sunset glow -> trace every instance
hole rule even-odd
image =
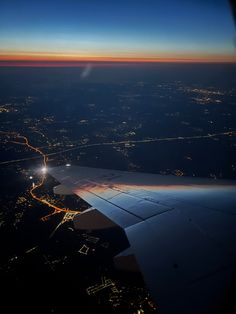
[[[162,1],[135,2],[131,1],[110,2],[103,0],[98,3],[94,0],[87,3],[76,1],[43,1],[36,3],[27,0],[19,1],[2,1],[0,15],[0,66],[81,66],[81,62],[107,63],[136,62],[236,62],[234,42],[235,38],[235,28],[228,1],[220,0],[196,1],[196,3],[190,3],[183,0],[177,2],[172,0],[167,3]]]

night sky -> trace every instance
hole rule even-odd
[[[155,0],[136,1],[130,0],[109,1],[103,0],[71,0],[67,1],[53,0],[49,1],[15,0],[0,0],[0,61],[30,60],[35,61],[51,61],[110,60],[117,61],[121,60],[134,61],[223,61],[236,61],[235,52],[235,28],[228,0],[181,0],[177,1]]]

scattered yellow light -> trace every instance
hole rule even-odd
[[[23,145],[38,153],[42,156],[43,160],[42,174],[41,179],[37,184],[33,182],[29,192],[32,198],[43,204],[49,206],[47,207],[51,208],[55,210],[50,214],[42,218],[42,220],[46,220],[51,216],[55,214],[63,212],[68,213],[80,213],[80,211],[73,211],[67,208],[62,208],[55,205],[51,203],[45,199],[36,195],[35,192],[38,188],[42,187],[45,181],[46,177],[45,175],[47,170],[47,162],[48,158],[47,157],[42,151],[42,150],[36,147],[32,146],[29,142],[28,138],[25,136],[20,135],[19,133],[13,132],[8,132],[0,131],[0,134],[12,137],[17,140],[23,140],[23,142],[21,141],[14,141],[15,144],[18,144]]]

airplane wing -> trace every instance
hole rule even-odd
[[[129,249],[120,254],[127,255],[134,254],[145,281],[157,303],[159,312],[165,314],[179,313],[184,314],[218,313],[219,306],[224,307],[235,283],[236,239],[236,185],[234,181],[229,181],[170,176],[83,167],[69,166],[50,168],[49,173],[60,182],[61,186],[55,188],[55,192],[60,191],[63,187],[85,200],[92,208],[75,217],[75,228],[86,229],[110,227],[115,224],[121,227],[125,232],[130,245]],[[220,308],[221,312],[225,312],[225,308]]]

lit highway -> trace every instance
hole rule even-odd
[[[236,136],[236,131],[229,131],[227,132],[215,133],[204,135],[187,136],[183,137],[181,136],[175,137],[153,138],[146,139],[140,140],[133,140],[117,141],[97,143],[85,144],[80,144],[80,145],[50,153],[46,154],[41,151],[42,148],[48,148],[51,146],[44,146],[39,148],[35,148],[35,150],[31,145],[30,148],[33,149],[41,155],[41,156],[34,156],[26,158],[17,159],[0,162],[0,165],[15,163],[41,158],[42,155],[43,156],[48,157],[58,155],[66,152],[93,147],[110,146],[126,145],[139,144],[151,143],[160,142],[166,142],[179,141],[190,140],[207,139],[214,138],[222,136]],[[0,131],[0,135],[3,134],[7,134],[7,132],[4,132]],[[16,143],[19,144],[25,144],[23,143]],[[14,132],[10,134],[16,134]],[[26,142],[25,145],[27,145]]]
[[[73,211],[67,208],[63,208],[59,207],[54,204],[51,203],[45,199],[37,196],[35,193],[39,188],[43,186],[44,183],[46,178],[47,166],[47,159],[48,161],[47,155],[46,155],[42,152],[40,148],[35,147],[30,144],[28,138],[19,134],[15,132],[6,132],[0,131],[1,136],[2,135],[9,136],[11,139],[12,137],[15,139],[23,140],[23,142],[19,141],[15,141],[9,140],[10,143],[19,144],[19,145],[23,145],[34,151],[39,154],[42,159],[43,159],[42,174],[40,179],[38,183],[33,183],[29,191],[30,194],[32,198],[54,210],[53,212],[48,215],[43,217],[42,220],[46,220],[48,218],[53,215],[61,212],[74,214],[77,213],[81,213],[78,211]]]
[[[37,196],[35,193],[38,189],[42,187],[46,179],[48,157],[53,155],[57,155],[63,153],[79,149],[83,149],[92,147],[109,146],[125,145],[140,144],[157,142],[170,141],[181,141],[185,140],[206,139],[222,136],[236,136],[236,131],[232,131],[226,132],[209,134],[205,135],[200,135],[185,137],[172,137],[158,138],[154,138],[139,140],[114,141],[110,142],[99,143],[83,144],[70,148],[47,154],[42,151],[42,148],[36,147],[31,145],[28,138],[15,132],[8,132],[0,131],[0,135],[7,136],[10,138],[7,142],[11,143],[25,146],[36,153],[40,156],[28,157],[30,158],[17,159],[6,161],[1,162],[0,165],[7,164],[15,163],[19,162],[38,158],[42,158],[43,163],[41,171],[42,173],[41,177],[38,183],[33,183],[29,191],[32,198],[41,203],[47,206],[53,210],[53,212],[46,216],[42,217],[42,220],[47,220],[51,216],[62,212],[66,213],[75,214],[80,213],[80,211],[73,211],[67,208],[60,207],[53,204],[47,200],[42,197]]]

